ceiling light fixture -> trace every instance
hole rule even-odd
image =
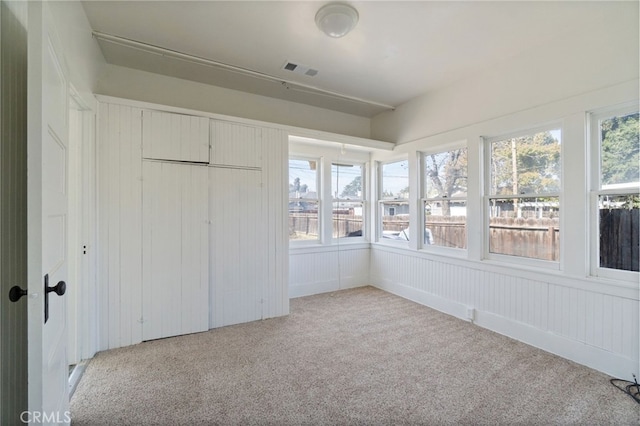
[[[330,3],[320,8],[315,17],[316,26],[327,35],[334,38],[339,38],[344,36],[352,30],[357,24],[359,17],[358,12],[350,5],[339,3]]]

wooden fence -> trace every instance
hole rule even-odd
[[[559,259],[559,226],[557,218],[491,218],[489,237],[490,251],[493,253],[556,261]],[[442,247],[466,248],[466,218],[429,215],[425,225],[431,232],[434,244]],[[313,213],[291,213],[289,217],[289,227],[291,239],[314,239],[318,237],[318,224],[317,215]],[[333,217],[333,237],[339,237],[360,235],[362,228],[362,218],[358,216],[340,216]],[[409,227],[409,219],[406,215],[398,216],[383,216],[383,231],[399,232]]]
[[[640,209],[616,208],[618,209],[600,209],[600,267],[632,271],[639,271],[640,267],[640,243],[639,239],[640,233]]]

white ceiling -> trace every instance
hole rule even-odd
[[[608,2],[515,2],[356,1],[348,2],[358,10],[360,18],[356,28],[344,38],[330,39],[315,26],[314,18],[318,8],[329,2],[309,1],[195,1],[84,1],[84,7],[92,28],[96,31],[270,75],[337,93],[393,106],[397,106],[417,96],[446,86],[522,53],[548,43],[571,32],[586,31],[600,19],[615,19],[620,10]],[[267,80],[256,78],[182,59],[162,55],[99,39],[101,48],[108,63],[294,101],[364,116],[372,116],[387,108],[329,96]],[[320,70],[316,77],[298,75],[281,69],[287,60]]]

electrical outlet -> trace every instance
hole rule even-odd
[[[475,320],[475,316],[476,312],[475,313],[475,308],[472,307],[468,307],[467,310],[467,319],[472,322]]]

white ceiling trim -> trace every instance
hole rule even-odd
[[[290,89],[306,93],[315,94],[320,94],[338,99],[356,102],[389,110],[395,110],[395,106],[344,94],[320,88],[315,86],[284,79],[264,73],[245,68],[232,65],[201,57],[130,39],[96,31],[93,31],[93,37],[99,40],[142,51],[158,55],[192,63],[222,69],[236,73],[260,79],[279,83]]]

